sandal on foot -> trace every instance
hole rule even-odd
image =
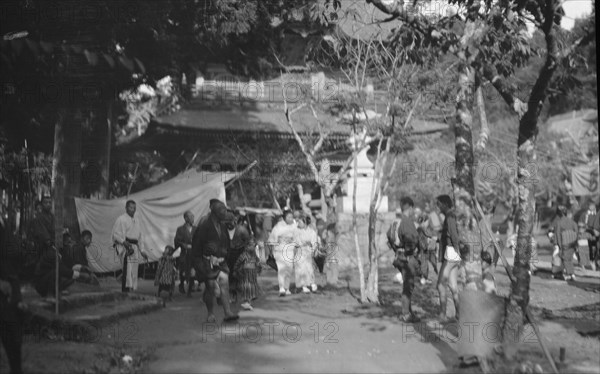
[[[207,322],[210,323],[216,323],[216,317],[213,315],[209,315],[207,318]]]

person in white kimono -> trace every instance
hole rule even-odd
[[[117,218],[112,230],[112,238],[116,252],[123,266],[122,281],[122,292],[127,292],[137,289],[138,277],[138,266],[143,257],[146,261],[148,257],[142,246],[142,234],[139,221],[135,216],[136,208],[136,204],[132,199],[126,202],[126,212]]]
[[[297,219],[297,229],[295,233],[294,242],[297,248],[294,264],[295,282],[297,287],[302,287],[303,293],[317,292],[317,287],[315,281],[315,266],[313,258],[318,246],[318,237],[316,231],[310,227],[310,217],[302,216]]]
[[[289,288],[290,281],[292,276],[295,258],[295,246],[294,241],[296,228],[296,224],[293,219],[293,213],[288,210],[284,210],[283,220],[277,223],[270,234],[268,242],[272,249],[273,257],[275,258],[278,270],[279,295],[282,296],[291,295]]]

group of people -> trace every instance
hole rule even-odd
[[[401,199],[396,221],[392,223],[387,233],[388,243],[395,252],[394,266],[399,270],[397,279],[403,283],[401,320],[412,323],[420,319],[412,312],[411,301],[416,279],[420,278],[421,284],[428,284],[429,263],[433,264],[434,271],[438,274],[437,263],[439,258],[442,264],[439,273],[437,288],[440,299],[440,320],[447,320],[447,291],[449,287],[455,306],[455,315],[458,320],[459,313],[459,290],[458,285],[459,273],[463,272],[465,280],[465,288],[480,290],[490,293],[496,293],[494,269],[499,257],[492,241],[500,241],[484,228],[484,222],[472,216],[469,200],[459,198],[455,205],[449,195],[441,195],[436,198],[437,211],[426,206],[424,213],[407,197]],[[554,247],[552,269],[554,277],[575,281],[574,261],[578,261],[581,267],[595,269],[600,266],[599,259],[600,220],[594,203],[590,203],[588,209],[580,215],[578,222],[573,219],[573,211],[563,204],[558,205],[556,218],[550,226],[548,235]],[[530,276],[536,272],[538,259],[537,242],[532,234],[530,243],[531,259],[529,266]],[[506,245],[515,255],[517,243],[517,233],[508,237]]]
[[[175,287],[176,279],[180,278],[179,291],[185,294],[185,282],[189,283],[187,293],[190,298],[194,281],[205,284],[204,301],[208,310],[208,320],[215,322],[214,309],[215,301],[223,306],[226,321],[237,319],[237,315],[232,312],[230,305],[230,278],[237,281],[245,270],[250,271],[250,262],[256,259],[248,255],[241,255],[254,249],[252,238],[242,224],[237,224],[236,216],[219,200],[213,198],[210,202],[210,213],[200,219],[197,225],[194,224],[194,214],[188,211],[184,213],[184,224],[177,228],[173,245],[167,245],[159,261],[155,275],[155,284],[158,288],[158,296],[165,292],[171,298]],[[123,265],[122,280],[122,292],[129,292],[137,289],[137,274],[140,261],[148,258],[143,242],[142,233],[139,222],[135,215],[136,203],[131,200],[126,202],[126,212],[117,218],[112,231],[112,238],[115,250]],[[234,295],[239,288],[245,299],[243,305],[250,309],[249,301],[257,296],[250,291],[248,285],[241,282],[234,282],[231,294]],[[174,258],[176,249],[180,249],[180,257]],[[232,275],[232,269],[236,270],[236,274]]]
[[[188,286],[186,294],[190,297],[195,280],[205,285],[204,300],[209,310],[209,320],[215,319],[212,311],[214,300],[223,305],[226,320],[236,318],[228,306],[230,301],[241,301],[240,307],[245,310],[253,310],[252,301],[257,298],[261,291],[257,279],[262,270],[263,262],[260,258],[260,244],[256,240],[251,226],[244,212],[234,212],[226,208],[225,204],[213,198],[210,202],[210,214],[200,219],[198,225],[194,226],[194,216],[190,211],[184,214],[184,224],[177,228],[173,246],[167,246],[159,262],[154,283],[159,287],[158,292],[166,291],[170,299],[174,290],[177,274],[180,280],[179,291],[185,294],[185,282]],[[293,276],[297,288],[306,293],[317,292],[315,276],[317,266],[315,260],[321,253],[319,236],[310,216],[300,212],[284,209],[281,219],[265,236],[265,254],[263,259],[277,270],[279,289],[279,295],[283,297],[291,294],[290,285]],[[173,256],[177,248],[182,249],[177,261]]]
[[[417,278],[423,285],[433,283],[428,279],[429,263],[433,265],[434,272],[439,275],[437,285],[440,301],[440,319],[444,321],[447,317],[447,288],[449,288],[455,305],[455,316],[458,320],[459,311],[458,280],[461,269],[467,272],[480,272],[482,276],[479,284],[467,281],[469,287],[495,294],[495,284],[492,265],[494,257],[490,250],[489,241],[482,241],[482,234],[477,219],[471,215],[467,200],[460,199],[455,206],[449,195],[441,195],[436,198],[437,211],[426,207],[425,212],[415,206],[411,198],[405,197],[400,200],[400,208],[397,212],[397,218],[387,231],[388,243],[395,253],[394,266],[400,271],[398,279],[403,283],[401,320],[409,323],[419,321],[419,317],[412,310],[411,301]],[[469,269],[473,258],[481,259],[481,270]],[[437,269],[438,257],[442,261],[441,269]]]
[[[98,281],[88,264],[86,252],[92,241],[92,233],[88,230],[83,231],[79,242],[74,242],[68,232],[63,232],[63,245],[59,250],[55,242],[55,220],[52,211],[52,198],[46,194],[36,205],[36,212],[29,226],[26,241],[29,250],[26,259],[25,272],[32,276],[31,283],[41,297],[54,296],[56,292],[55,281],[57,268],[56,259],[58,259],[59,292],[64,294],[69,293],[66,289],[76,281],[97,284]]]
[[[165,291],[170,299],[174,290],[177,276],[180,280],[179,289],[180,293],[186,293],[185,284],[187,283],[187,294],[190,298],[195,281],[205,285],[203,298],[208,310],[208,321],[214,321],[214,301],[223,306],[225,322],[239,318],[230,308],[230,302],[241,302],[240,307],[245,310],[253,310],[252,301],[258,297],[261,291],[258,282],[258,277],[265,261],[278,271],[279,295],[283,297],[291,294],[290,285],[293,276],[297,288],[304,293],[317,292],[316,276],[317,264],[315,257],[322,255],[320,241],[315,224],[308,215],[301,212],[284,209],[281,219],[272,229],[265,233],[265,253],[262,261],[259,255],[262,243],[257,242],[251,226],[244,212],[235,212],[227,208],[224,203],[214,198],[210,202],[210,213],[203,217],[194,225],[194,215],[190,212],[184,213],[184,224],[177,228],[173,246],[167,246],[159,262],[154,281],[159,293]],[[113,236],[117,246],[124,246],[128,238],[140,242],[140,237],[131,238],[127,227],[123,226],[125,235]],[[177,248],[181,249],[180,256],[175,260],[174,255]]]
[[[213,306],[215,301],[224,307],[225,320],[237,319],[237,315],[231,311],[230,301],[240,299],[242,309],[252,310],[252,302],[260,293],[257,277],[263,268],[258,253],[258,247],[251,225],[243,212],[233,212],[221,201],[213,198],[210,202],[210,213],[200,219],[195,226],[193,212],[184,212],[184,224],[177,228],[173,245],[167,245],[158,263],[155,280],[159,296],[163,291],[171,298],[175,287],[176,279],[180,278],[179,291],[186,294],[185,283],[190,298],[195,281],[205,286],[204,301],[209,311],[209,321],[214,320]],[[98,282],[87,263],[86,251],[92,240],[92,232],[83,230],[80,243],[73,243],[65,233],[62,251],[58,251],[54,243],[54,217],[52,213],[52,199],[46,195],[39,204],[41,208],[37,213],[29,231],[35,250],[35,260],[33,286],[42,297],[55,295],[56,257],[59,257],[59,291],[64,294],[69,286],[76,280],[87,282]],[[295,275],[296,284],[304,293],[316,292],[314,256],[318,253],[319,241],[316,231],[309,216],[285,210],[282,218],[265,236],[267,254],[276,264],[281,296],[289,295],[291,276]],[[136,212],[136,201],[128,200],[126,204],[124,213],[117,218],[112,228],[112,239],[114,250],[122,264],[121,287],[123,292],[135,291],[138,286],[138,269],[141,262],[148,259],[148,254],[143,245],[143,235]],[[180,249],[180,256],[174,257],[176,249]]]
[[[271,254],[276,262],[278,275],[279,295],[283,297],[291,294],[290,285],[293,273],[295,280],[296,288],[301,288],[303,293],[309,293],[318,291],[315,277],[316,265],[315,258],[321,254],[323,249],[317,231],[311,225],[311,217],[300,212],[293,212],[289,210],[284,210],[282,220],[275,225],[268,239],[268,244]]]
[[[594,203],[590,203],[587,210],[579,218],[577,223],[574,218],[574,212],[565,204],[559,204],[557,208],[557,216],[550,226],[548,236],[554,248],[553,255],[552,268],[553,278],[561,278],[567,281],[575,281],[576,277],[574,273],[574,262],[577,261],[582,268],[590,268],[595,271],[600,264],[600,260],[598,251],[600,246],[600,218],[597,213],[596,206]]]

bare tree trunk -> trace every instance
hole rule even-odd
[[[360,291],[361,302],[366,302],[366,292],[364,271],[359,241],[357,219],[356,194],[357,196],[357,158],[354,158],[353,165],[353,178],[354,176],[353,185],[353,210],[352,225],[354,237],[355,247],[357,258],[357,264],[359,273]]]
[[[385,150],[381,151],[383,138],[380,138],[377,149],[377,154],[375,162],[375,169],[373,177],[370,206],[369,211],[368,240],[369,258],[366,297],[369,302],[375,303],[379,303],[378,284],[378,268],[380,253],[376,240],[378,209],[389,179],[387,172],[387,165],[390,153],[395,124],[392,118],[392,130],[387,140]],[[404,124],[404,129],[408,126],[413,116],[415,110],[419,104],[421,99],[421,94],[416,99],[408,115]],[[395,157],[391,170],[394,170],[395,162]]]
[[[301,208],[305,215],[310,216],[311,216],[311,211],[309,207],[304,203],[303,198],[304,193],[303,188],[301,184],[298,184],[297,187],[299,198],[301,204]]]
[[[330,172],[329,163],[323,160],[319,166],[320,172],[319,178],[317,181],[321,189],[321,213],[325,221],[327,221],[328,215],[328,206],[326,197],[328,192],[326,186],[326,182],[325,178],[329,178]]]
[[[378,286],[378,265],[379,253],[376,241],[376,229],[378,208],[378,204],[380,196],[383,176],[381,172],[385,167],[387,160],[387,152],[392,139],[388,139],[386,150],[382,157],[381,146],[383,139],[381,138],[378,143],[377,153],[375,163],[375,168],[371,186],[371,196],[369,209],[368,232],[368,264],[366,292],[366,301],[374,303],[379,303]]]
[[[281,208],[279,202],[278,202],[275,194],[275,190],[273,185],[272,182],[269,182],[268,184],[273,200],[274,205],[276,209],[281,210]]]
[[[378,268],[379,252],[376,241],[377,208],[376,210],[377,200],[373,199],[370,203],[368,229],[368,243],[369,261],[365,297],[366,301],[373,303],[379,303],[378,282]]]
[[[246,194],[243,186],[240,179],[238,179],[237,183],[238,183],[242,196],[244,204],[244,206],[248,206],[248,202]]]

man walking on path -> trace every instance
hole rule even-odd
[[[225,316],[223,321],[233,321],[240,317],[231,311],[229,295],[229,275],[230,271],[226,261],[230,243],[228,232],[226,224],[234,219],[233,215],[227,209],[224,203],[217,199],[211,199],[209,204],[211,212],[200,220],[192,239],[192,266],[196,272],[196,276],[199,282],[205,282],[204,301],[208,311],[207,322],[216,322],[214,311],[215,296],[223,307]]]
[[[139,263],[142,257],[147,261],[147,255],[142,246],[142,235],[139,220],[135,218],[136,208],[136,203],[132,200],[126,201],[126,212],[117,218],[112,230],[112,238],[115,249],[123,265],[122,282],[122,292],[127,292],[137,289],[138,277],[138,269]]]
[[[193,224],[194,220],[193,212],[187,211],[183,215],[185,223],[177,228],[174,243],[174,249],[181,248],[181,253],[177,260],[177,265],[179,272],[180,279],[179,290],[181,294],[185,293],[185,289],[184,284],[187,279],[188,286],[188,296],[191,296],[193,281],[191,275],[190,264],[192,244],[192,238],[196,228]]]
[[[440,318],[443,322],[447,319],[446,315],[447,301],[446,286],[448,285],[452,294],[455,306],[456,314],[456,319],[458,320],[459,303],[458,286],[458,273],[461,262],[461,258],[459,254],[459,237],[457,225],[456,215],[453,208],[453,203],[451,199],[448,195],[440,195],[437,199],[437,203],[438,207],[445,217],[443,225],[440,243],[441,247],[442,263],[437,286],[440,298]]]
[[[418,322],[418,318],[413,314],[411,304],[411,299],[415,284],[415,277],[420,275],[419,263],[416,256],[418,249],[418,238],[417,226],[412,217],[412,212],[414,204],[410,197],[401,198],[402,219],[398,227],[398,233],[399,245],[396,251],[403,279],[402,304],[402,315],[400,319],[405,322]]]

